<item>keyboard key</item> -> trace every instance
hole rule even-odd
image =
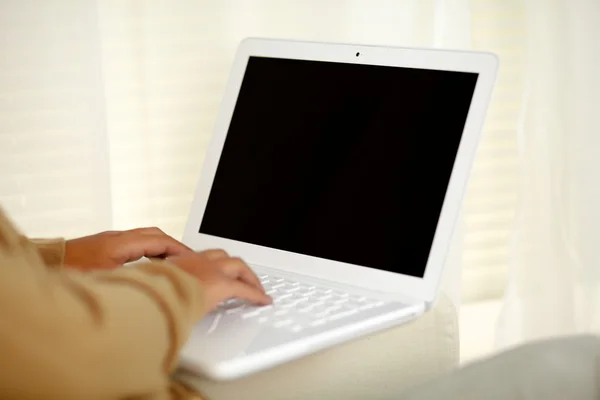
[[[256,310],[242,314],[242,318],[245,319],[252,318],[257,316],[260,315],[261,311],[259,310]]]
[[[228,315],[236,314],[246,310],[246,306],[244,305],[238,307],[227,309],[225,310],[225,314]]]
[[[296,309],[300,312],[303,313],[307,312],[311,312],[315,307],[318,307],[314,304],[310,304],[310,303],[305,305],[300,308]]]
[[[338,311],[342,309],[342,306],[338,305],[336,305],[331,307],[327,310],[331,313]]]
[[[284,327],[288,325],[290,325],[294,322],[290,319],[286,319],[284,320],[278,321],[273,324],[274,327],[277,328]]]
[[[350,299],[348,301],[344,303],[347,306],[353,308],[360,308],[365,303],[358,302],[354,300]]]
[[[338,320],[355,314],[360,311],[353,309],[352,310],[348,310],[343,312],[332,315],[329,318],[330,321]]]
[[[268,313],[274,309],[274,305],[270,304],[272,305],[263,306],[259,308],[256,309],[262,314]]]
[[[278,307],[285,308],[294,308],[298,306],[299,303],[300,302],[294,299],[287,299],[282,302],[278,304]]]
[[[292,298],[293,294],[289,293],[281,292],[279,292],[274,295],[276,296],[272,296],[274,302],[280,302],[286,299],[291,298]]]
[[[321,313],[325,311],[328,311],[331,306],[330,304],[326,303],[322,303],[320,304],[315,306],[311,311],[313,315],[315,315]]]
[[[333,295],[330,293],[319,297],[319,299],[324,301],[326,300],[333,299]]]
[[[326,310],[318,311],[313,313],[314,317],[320,319],[328,316],[331,312],[329,308],[324,309]]]
[[[340,305],[345,303],[348,302],[348,298],[347,297],[343,297],[343,298],[336,300],[333,301],[333,304]]]

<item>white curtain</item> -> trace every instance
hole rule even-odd
[[[46,1],[0,1],[0,202],[29,234],[45,236],[60,235],[72,236],[110,228],[112,222],[110,181],[103,86],[95,7],[91,1]]]
[[[518,133],[519,171],[520,179],[519,198],[510,254],[510,276],[498,332],[498,344],[502,347],[540,338],[576,333],[600,333],[600,198],[600,167],[598,163],[600,151],[600,44],[600,3],[596,1],[576,0],[529,0],[525,8],[525,30],[522,40],[526,56],[523,72],[523,89]]]
[[[76,236],[103,230],[155,225],[180,238],[236,47],[244,37],[257,36],[404,46],[427,46],[494,51],[501,57],[500,73],[448,265],[443,289],[457,302],[469,303],[502,297],[509,282],[499,329],[499,344],[506,345],[541,336],[593,329],[593,306],[598,300],[595,243],[600,215],[594,152],[598,145],[599,75],[599,10],[597,1],[519,0],[257,0],[1,0],[0,9],[0,201],[26,233],[37,236]]]

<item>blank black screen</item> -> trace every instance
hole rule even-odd
[[[423,277],[440,213],[477,80],[477,74],[459,72],[282,59],[250,57],[200,228],[201,233],[267,247],[419,277]]]

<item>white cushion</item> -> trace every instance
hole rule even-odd
[[[507,399],[530,400],[596,400],[600,398],[600,338],[591,336],[574,336],[533,342],[470,364],[460,370],[429,382],[393,399],[412,400],[461,400],[465,399],[486,400],[503,400]]]

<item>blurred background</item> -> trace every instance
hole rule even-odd
[[[501,57],[500,73],[451,254],[445,289],[460,307],[462,361],[466,361],[524,341],[578,332],[600,332],[600,253],[600,168],[597,164],[600,136],[600,4],[597,0],[353,0],[0,0],[0,202],[27,235],[41,237],[61,236],[72,237],[106,230],[155,225],[180,239],[236,49],[241,39],[250,36],[401,46],[415,46],[492,51]]]

